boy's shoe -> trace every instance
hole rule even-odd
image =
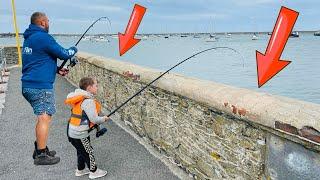
[[[46,145],[46,150],[48,155],[52,157],[54,157],[56,153],[56,151],[52,150],[54,151],[50,151]],[[35,149],[32,156],[33,158],[34,160],[37,154],[36,152],[37,146],[37,142],[36,141],[34,142],[35,148]]]
[[[94,172],[90,172],[89,175],[89,179],[94,179],[102,177],[106,175],[107,175],[107,171],[101,170],[102,169],[98,169]]]
[[[79,177],[85,175],[86,175],[90,173],[89,169],[85,168],[86,169],[80,170],[76,169],[75,174],[75,176]]]
[[[34,164],[37,165],[52,165],[56,164],[60,162],[60,157],[53,157],[48,155],[47,152],[43,152],[41,153],[36,155],[34,160]]]

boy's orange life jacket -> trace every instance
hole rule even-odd
[[[89,125],[89,128],[93,127],[95,124],[91,122],[90,121],[87,116],[85,112],[81,109],[81,105],[84,100],[87,99],[86,97],[82,95],[78,95],[70,98],[68,98],[65,100],[65,104],[67,104],[71,106],[72,107],[71,112],[72,112],[71,116],[69,120],[69,123],[75,126],[85,125]],[[98,115],[101,111],[101,104],[95,99],[94,99],[96,106],[96,111]]]

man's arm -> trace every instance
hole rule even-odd
[[[67,60],[71,58],[77,53],[77,49],[76,47],[72,47],[68,49],[66,49],[61,46],[56,42],[52,36],[48,35],[48,40],[47,45],[45,49],[47,53],[53,56],[62,60]]]

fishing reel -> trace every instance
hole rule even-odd
[[[101,124],[99,125],[95,124],[94,126],[90,128],[88,132],[90,133],[92,130],[96,129],[96,136],[97,138],[103,135],[107,132],[107,128],[106,128]]]
[[[58,67],[57,71],[58,70],[59,71],[63,69],[66,63],[69,61],[69,63],[66,68],[67,70],[68,71],[69,71],[69,67],[73,67],[80,62],[78,60],[75,56],[70,59],[62,61],[64,62]]]
[[[68,61],[70,61],[68,65],[67,64],[67,69],[69,69],[69,67],[73,67],[80,62],[78,60],[75,56],[73,57]]]
[[[107,132],[107,129],[101,124],[99,125],[98,125],[96,129],[97,129],[96,134],[96,136],[97,138],[103,135]]]

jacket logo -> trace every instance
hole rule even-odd
[[[26,47],[23,49],[23,54],[31,55],[32,53],[32,48]]]
[[[68,53],[70,56],[75,54],[75,51],[71,49],[70,50],[69,48]]]

